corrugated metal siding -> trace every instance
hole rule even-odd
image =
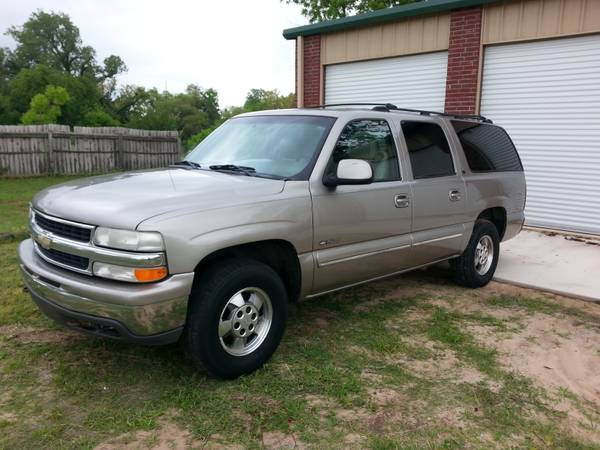
[[[554,37],[587,33],[600,31],[600,0],[517,0],[510,2],[502,2],[489,5],[484,8],[482,42],[486,44]]]
[[[481,113],[508,130],[520,154],[525,168],[528,188],[526,223],[535,226],[600,234],[600,35],[588,36],[490,47],[485,49],[481,104]]]
[[[447,50],[449,42],[450,14],[420,16],[400,21],[331,33],[322,34],[322,61],[324,65],[387,57],[391,57],[437,51]]]
[[[402,107],[440,110],[444,109],[447,65],[447,52],[442,52],[416,55],[326,66],[325,81],[325,103],[363,102],[392,103]]]

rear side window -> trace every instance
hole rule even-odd
[[[495,125],[452,120],[452,124],[462,145],[470,169],[474,172],[507,171],[522,171],[523,169],[521,162],[513,143],[504,129]]]
[[[402,128],[409,154],[414,178],[418,179],[447,176],[456,174],[449,145],[445,135],[441,127],[435,123],[412,121],[402,121]]]

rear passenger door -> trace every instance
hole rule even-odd
[[[412,253],[415,265],[428,263],[460,253],[465,231],[464,224],[466,220],[465,212],[466,196],[465,184],[457,166],[457,159],[451,148],[442,122],[419,120],[402,120],[401,125],[402,134],[409,158],[412,175],[412,193],[413,215],[412,227],[413,245]]]

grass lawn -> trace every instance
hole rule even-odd
[[[600,354],[600,306],[494,283],[478,291],[454,287],[445,270],[435,268],[304,302],[290,317],[288,331],[274,358],[260,371],[231,382],[213,380],[193,369],[177,345],[159,348],[128,345],[83,336],[61,329],[41,315],[22,288],[15,255],[18,238],[25,231],[26,205],[37,189],[63,180],[58,178],[17,180],[0,180],[0,231],[6,234],[0,244],[0,449],[183,448],[221,449],[298,448],[446,449],[473,448],[600,448],[600,409],[597,386],[590,387],[580,380],[565,387],[561,370],[568,374],[571,367],[529,367],[536,357],[550,358],[573,345],[588,364],[597,364]]]

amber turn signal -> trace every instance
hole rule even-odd
[[[166,277],[168,273],[166,267],[160,267],[156,268],[143,268],[135,269],[135,276],[137,281],[142,282],[148,282],[157,281],[162,279]]]

